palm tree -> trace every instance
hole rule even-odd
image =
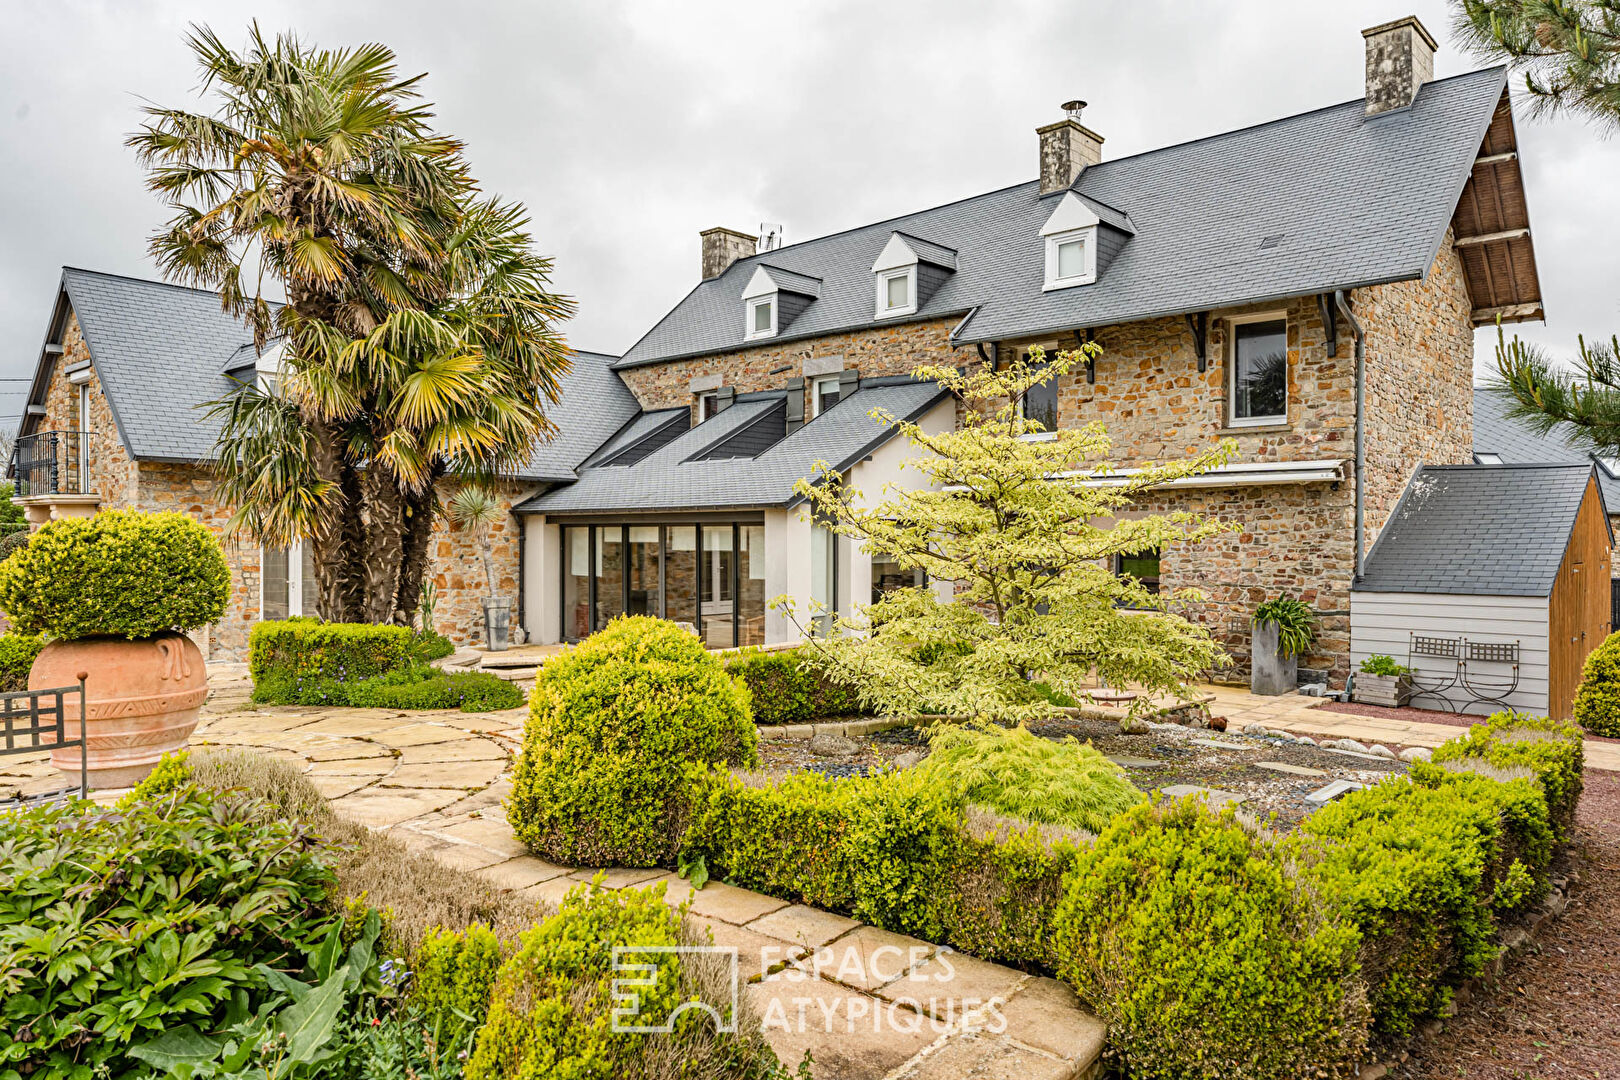
[[[168,200],[176,213],[150,248],[168,278],[219,290],[226,309],[244,318],[261,350],[276,339],[281,351],[281,375],[268,387],[244,385],[213,406],[223,426],[215,453],[221,496],[236,508],[231,524],[277,546],[311,539],[322,615],[331,620],[409,623],[420,594],[440,479],[452,473],[485,484],[519,465],[554,430],[545,413],[571,355],[555,326],[573,313],[573,301],[548,292],[551,262],[532,252],[523,208],[478,194],[457,141],[432,131],[415,87],[420,78],[398,78],[392,51],[376,43],[345,51],[307,47],[288,34],[268,42],[254,25],[247,50],[236,54],[204,27],[187,38],[217,107],[211,114],[156,108],[130,142],[149,171],[148,186]],[[286,303],[270,303],[260,286],[268,277],[280,281]]]
[[[480,551],[486,578],[487,592],[490,597],[495,596],[490,531],[503,512],[502,504],[488,489],[475,485],[461,487],[447,503],[447,512],[450,520],[467,527],[473,534]]]

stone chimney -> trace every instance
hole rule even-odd
[[[756,253],[759,237],[734,230],[717,227],[700,232],[702,252],[702,279],[707,280],[717,277],[736,261]]]
[[[1438,45],[1416,17],[1410,16],[1364,30],[1366,54],[1366,82],[1365,115],[1372,116],[1407,107],[1411,104],[1422,84],[1433,79],[1433,58]]]
[[[1080,123],[1081,112],[1087,103],[1077,100],[1064,103],[1063,108],[1067,114],[1064,120],[1037,129],[1040,151],[1040,193],[1044,195],[1067,189],[1087,166],[1100,163],[1103,138]]]

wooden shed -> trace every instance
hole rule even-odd
[[[1610,566],[1613,537],[1595,467],[1588,464],[1424,466],[1415,473],[1366,559],[1362,577],[1353,584],[1351,598],[1351,669],[1371,654],[1385,654],[1414,669],[1414,706],[1483,713],[1507,706],[1542,715],[1569,717],[1585,657],[1610,633]]]

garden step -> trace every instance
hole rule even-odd
[[[475,652],[478,666],[486,670],[492,670],[516,668],[535,668],[544,659],[528,652],[511,652],[497,653]]]
[[[1110,761],[1125,768],[1146,769],[1162,768],[1166,766],[1165,762],[1157,760],[1125,755],[1106,755]]]
[[[1237,743],[1228,741],[1204,738],[1191,739],[1192,745],[1215,749],[1233,751],[1249,751],[1257,749],[1255,745],[1244,743]]]
[[[1256,762],[1255,767],[1289,775],[1305,777],[1322,777],[1328,775],[1325,771],[1317,769],[1278,762]]]
[[[1204,799],[1214,810],[1228,805],[1239,805],[1247,798],[1237,793],[1193,785],[1179,784],[1162,788],[1162,793],[1169,798],[1180,798],[1186,796],[1197,796]]]
[[[1351,781],[1340,779],[1335,780],[1321,788],[1305,796],[1307,802],[1317,805],[1324,805],[1343,795],[1353,791],[1362,790],[1364,785]]]

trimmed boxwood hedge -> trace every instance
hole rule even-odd
[[[409,627],[385,624],[324,623],[311,618],[296,618],[279,621],[263,621],[254,626],[249,637],[249,669],[256,686],[256,700],[273,700],[257,696],[260,685],[274,682],[277,693],[285,693],[284,685],[290,684],[294,691],[304,684],[324,681],[355,682],[389,672],[410,663],[415,635]]]
[[[230,573],[218,542],[208,529],[185,514],[107,510],[88,518],[53,520],[35,532],[26,546],[0,562],[0,605],[18,631],[67,640],[103,635],[140,639],[166,631],[184,632],[216,622],[223,616],[229,595]]]
[[[1491,715],[1483,724],[1476,725],[1438,748],[1431,757],[1435,763],[1469,759],[1479,760],[1497,768],[1525,767],[1534,773],[1545,794],[1549,816],[1559,842],[1567,842],[1571,836],[1576,808],[1583,786],[1584,752],[1581,728],[1573,723],[1505,710]]]
[[[1580,726],[1595,735],[1620,738],[1620,631],[1611,634],[1589,654],[1583,666],[1582,678],[1577,690],[1573,706],[1573,718]]]
[[[26,691],[31,666],[44,644],[44,640],[36,635],[16,634],[0,634],[0,693]]]
[[[743,680],[750,693],[755,723],[765,725],[801,723],[817,719],[870,714],[861,705],[855,690],[831,678],[813,663],[807,648],[770,652],[744,650],[726,661],[727,672]]]

